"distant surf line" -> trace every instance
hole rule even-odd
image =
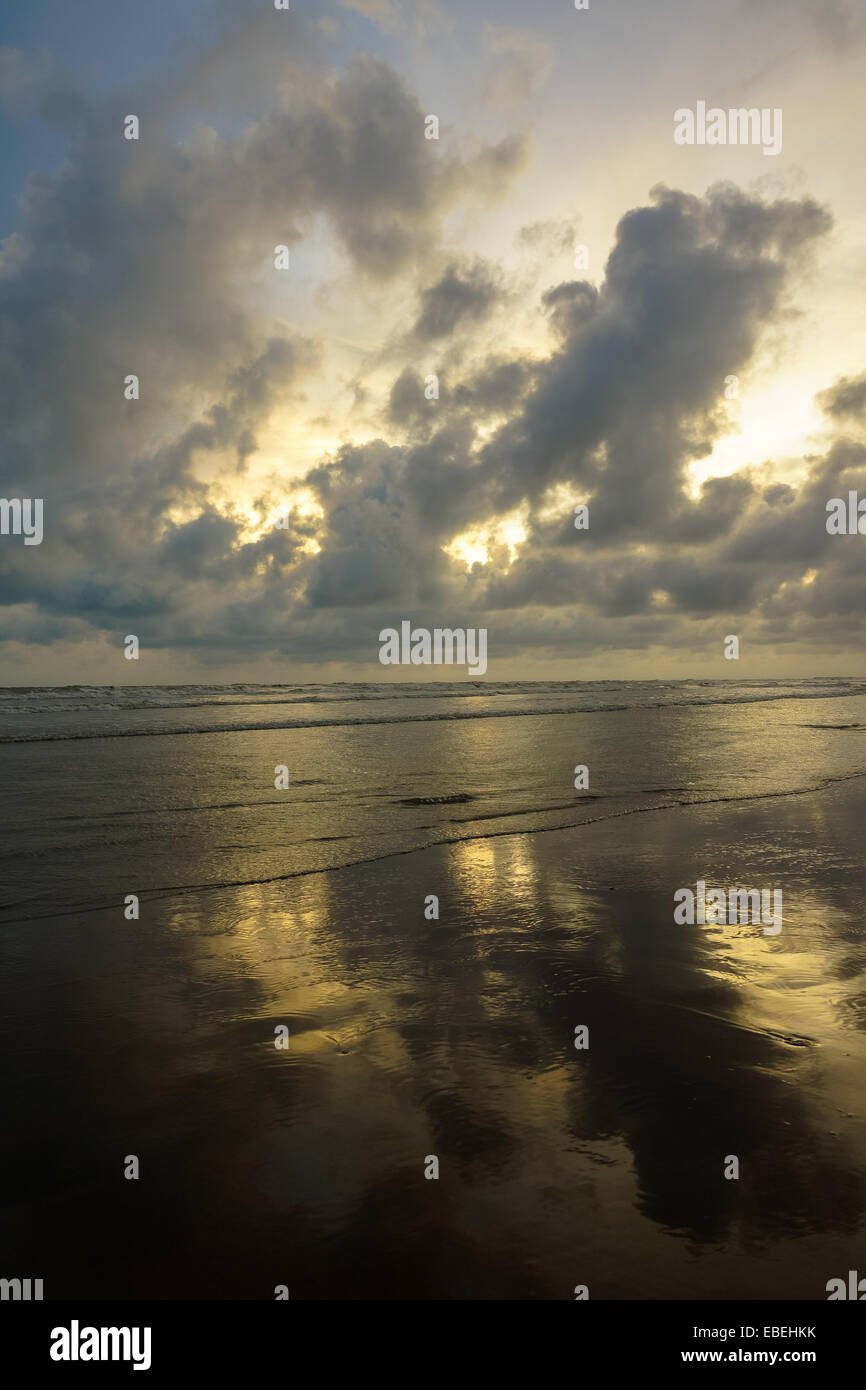
[[[369,726],[510,718],[544,717],[553,715],[600,714],[637,710],[724,707],[789,700],[839,699],[865,695],[865,689],[838,691],[788,692],[680,700],[635,702],[631,704],[609,703],[601,705],[499,710],[434,712],[415,714],[315,720],[277,721],[263,723],[236,723],[204,727],[131,729],[74,733],[29,734],[0,738],[0,745],[8,745],[127,738],[169,737],[295,729],[349,728]]]

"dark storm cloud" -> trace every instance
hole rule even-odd
[[[664,189],[654,190],[654,205],[632,211],[621,220],[601,292],[577,282],[550,290],[543,301],[563,342],[541,369],[523,408],[485,445],[475,479],[493,510],[506,511],[525,499],[536,500],[554,483],[568,481],[592,487],[598,519],[607,535],[669,523],[677,511],[685,465],[695,457],[695,439],[709,452],[726,375],[739,372],[751,357],[759,337],[779,307],[789,265],[830,225],[826,212],[810,201],[763,204],[728,186],[720,186],[701,199]]]
[[[266,190],[279,207],[293,191],[305,213],[322,209],[332,220],[336,232],[359,269],[386,279],[425,253],[438,229],[439,218],[471,185],[488,181],[491,162],[505,180],[519,167],[523,154],[521,142],[509,139],[494,148],[485,148],[468,161],[436,158],[424,136],[424,111],[392,68],[370,56],[351,60],[342,79],[299,108],[271,116],[255,131],[231,170],[235,190],[242,198],[248,185],[252,199]]]
[[[425,527],[423,514],[408,501],[405,486],[405,451],[378,442],[361,447],[345,446],[331,467],[308,475],[308,481],[316,487],[326,511],[326,521],[317,537],[323,549],[310,561],[307,597],[313,607],[361,606],[402,599],[407,602],[449,599],[449,565],[434,536]]]
[[[494,415],[511,414],[526,392],[532,379],[533,367],[529,361],[513,359],[490,355],[482,365],[455,386],[452,396],[455,406],[471,411],[476,419]]]
[[[424,379],[414,368],[406,366],[393,384],[388,397],[387,416],[392,423],[401,426],[411,426],[425,434],[435,421],[434,407],[430,399],[425,396]]]
[[[598,291],[591,283],[583,281],[571,281],[562,283],[546,291],[542,296],[542,307],[547,312],[552,326],[561,338],[567,339],[591,319],[597,308],[598,302]]]
[[[826,501],[862,487],[866,473],[866,444],[838,440],[825,457],[813,459],[809,475],[800,488],[780,485],[761,488],[756,480],[739,475],[706,483],[698,510],[705,511],[706,526],[700,535],[686,527],[680,544],[649,545],[610,552],[595,550],[589,531],[576,545],[560,525],[548,529],[548,545],[529,546],[525,562],[494,578],[483,600],[496,610],[537,604],[546,609],[573,606],[578,594],[582,610],[619,617],[659,610],[660,598],[666,618],[667,642],[674,646],[687,639],[688,630],[674,621],[682,616],[695,620],[718,615],[747,623],[751,639],[779,642],[818,641],[825,646],[839,640],[852,620],[861,631],[866,600],[866,577],[855,538],[829,536],[826,529]]]
[[[831,388],[818,394],[817,399],[823,410],[833,418],[860,417],[866,413],[866,373],[853,380],[843,378]]]
[[[416,337],[427,342],[451,337],[457,328],[467,322],[477,323],[486,317],[502,293],[496,279],[485,262],[480,261],[463,268],[452,262],[435,284],[424,290],[421,296],[421,311],[414,325],[413,331]]]

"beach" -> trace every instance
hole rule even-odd
[[[866,696],[857,688],[734,695],[648,702],[635,682],[620,702],[570,711],[510,713],[401,722],[74,736],[41,712],[42,742],[23,714],[0,755],[8,796],[3,907],[3,1240],[6,1264],[45,1280],[46,1298],[271,1299],[282,1284],[293,1299],[572,1299],[579,1285],[594,1299],[826,1299],[825,1283],[862,1264],[866,1192],[866,953],[862,832],[866,795]],[[757,923],[675,925],[674,892],[698,882],[782,890],[783,930],[769,937]],[[272,782],[278,762],[291,770],[282,801]],[[575,765],[589,766],[588,792],[573,788]],[[128,1155],[139,1158],[138,1180],[123,1177]],[[124,916],[126,894],[139,898],[137,919]],[[413,694],[388,697],[414,716]]]

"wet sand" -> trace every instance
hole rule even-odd
[[[585,1283],[592,1298],[826,1298],[826,1280],[866,1265],[866,1120],[863,1101],[866,1015],[862,841],[866,777],[803,794],[633,814],[568,830],[481,838],[394,856],[376,863],[252,887],[142,897],[140,921],[126,922],[119,908],[7,926],[1,961],[13,1008],[3,1021],[3,1111],[16,1117],[2,1138],[4,1264],[45,1281],[45,1297],[273,1299],[275,1284],[287,1284],[292,1298],[569,1299]],[[710,884],[781,887],[785,925],[774,939],[752,926],[674,926],[673,892],[702,878]],[[140,1180],[123,1179],[126,1155],[140,1157]],[[725,1156],[739,1156],[740,1180],[724,1179]],[[440,920],[425,920],[426,895],[440,897]],[[274,1029],[289,1026],[290,1050],[275,1050]],[[578,1024],[589,1026],[589,1050],[572,1046]],[[424,1178],[429,1155],[439,1158],[439,1180]]]

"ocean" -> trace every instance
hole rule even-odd
[[[866,1021],[862,841],[866,760],[866,680],[826,680],[74,687],[0,690],[2,1049],[0,1165],[5,1263],[46,1281],[46,1297],[269,1298],[284,1284],[295,1298],[566,1298],[580,1285],[605,1298],[823,1298],[825,1281],[856,1266],[866,1218],[866,1121],[862,1096]],[[783,891],[784,929],[773,939],[752,923],[674,925],[673,894],[697,881]],[[133,1155],[141,1175],[123,1176]]]

